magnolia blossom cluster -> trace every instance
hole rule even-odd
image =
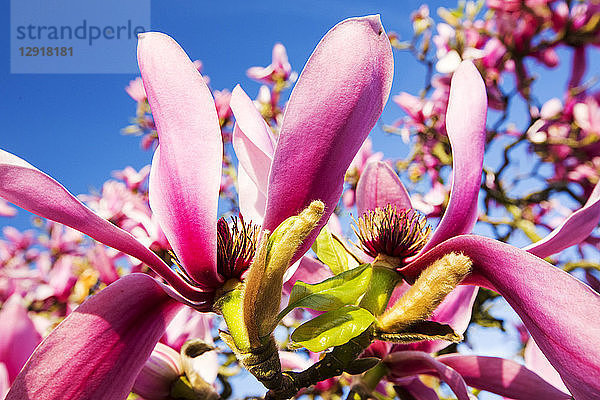
[[[484,170],[485,211],[479,219],[490,227],[497,238],[508,240],[518,230],[532,241],[540,239],[540,231],[551,231],[576,207],[584,204],[597,183],[600,170],[598,124],[598,96],[593,80],[586,80],[588,58],[598,45],[600,38],[599,7],[593,2],[534,1],[488,1],[485,8],[482,3],[466,2],[456,9],[438,9],[441,22],[436,22],[425,4],[412,14],[414,38],[404,42],[395,34],[390,35],[393,46],[408,51],[427,68],[428,76],[425,89],[417,96],[402,91],[392,99],[406,115],[388,127],[389,131],[400,134],[404,141],[412,143],[413,151],[407,159],[397,161],[397,167],[409,180],[428,183],[419,195],[420,209],[432,218],[441,216],[447,204],[450,186],[447,175],[443,174],[444,167],[452,163],[444,111],[448,104],[450,77],[462,60],[472,60],[484,78],[489,107],[497,111],[491,114],[494,118],[487,128],[486,140],[489,157],[497,157],[499,147],[503,149],[500,155],[504,162]],[[560,62],[569,64],[570,74],[560,86],[542,79],[544,69],[556,69]],[[557,96],[540,103],[535,91],[542,84],[552,87]],[[529,117],[524,119],[514,113],[517,106],[529,110]],[[519,170],[518,162],[525,157],[532,167]],[[566,53],[572,59],[559,59],[558,52]],[[585,242],[596,245],[599,240],[594,236]]]
[[[594,5],[541,1],[488,2],[487,19],[478,19],[479,6],[468,1],[460,10],[440,10],[445,22],[435,26],[425,5],[412,15],[415,39],[409,48],[438,73],[421,98],[404,93],[391,97],[408,115],[395,126],[415,150],[410,160],[392,160],[374,149],[369,136],[390,96],[394,65],[391,45],[403,47],[398,37],[386,34],[378,16],[352,18],[335,25],[321,40],[296,81],[283,44],[275,44],[270,66],[249,68],[247,76],[264,84],[253,101],[238,84],[232,91],[211,91],[200,62],[192,62],[173,38],[153,31],[139,37],[138,58],[141,75],[125,89],[139,106],[134,124],[125,131],[143,133],[142,147],[155,150],[151,166],[120,170],[95,193],[74,197],[60,183],[17,156],[0,150],[0,197],[40,216],[37,230],[21,232],[6,226],[0,246],[0,395],[9,400],[32,399],[218,399],[231,397],[235,376],[246,370],[260,382],[255,391],[269,400],[305,396],[328,398],[440,399],[450,390],[459,400],[471,400],[481,390],[516,399],[596,399],[600,390],[599,328],[600,283],[592,264],[583,264],[586,275],[572,275],[545,260],[572,246],[599,245],[593,233],[600,220],[596,100],[581,81],[585,68],[575,60],[565,100],[554,99],[536,109],[532,79],[523,60],[530,57],[552,68],[558,62],[555,47],[567,45],[579,52],[596,43],[598,14]],[[504,191],[501,171],[488,168],[483,158],[501,135],[523,143],[543,163],[555,163],[552,188],[574,191],[568,184],[577,183],[580,207],[564,207],[554,197]],[[485,309],[483,302],[494,292],[518,314],[523,357],[513,359],[461,353],[456,346]],[[515,77],[515,94],[530,106],[532,121],[527,130],[486,128],[488,107],[507,114],[509,97],[502,80],[509,74]],[[513,218],[507,224],[526,232],[532,243],[523,247],[496,233],[495,239],[475,234],[477,221],[497,227],[497,214],[480,209],[480,202]],[[2,199],[0,213],[10,217],[16,210]],[[296,83],[284,106],[283,90]],[[434,58],[427,57],[432,42],[437,50]],[[412,191],[425,180],[427,190]]]

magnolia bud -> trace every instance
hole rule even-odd
[[[173,349],[161,343],[157,343],[156,347],[152,352],[150,357],[142,369],[135,382],[132,391],[147,400],[170,400],[171,385],[178,380],[183,373],[183,369],[181,365],[179,353]]]
[[[298,215],[289,218],[284,221],[270,235],[263,235],[263,239],[249,272],[244,293],[244,321],[248,332],[251,345],[259,345],[261,339],[269,336],[277,324],[276,317],[279,311],[283,281],[283,277],[294,255],[303,242],[318,224],[324,212],[325,205],[320,201],[314,201]]]
[[[415,323],[428,319],[443,300],[471,271],[472,261],[464,254],[448,253],[421,272],[421,274],[410,289],[391,307],[379,318],[379,328],[385,332],[398,332]]]

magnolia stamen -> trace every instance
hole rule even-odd
[[[362,250],[368,255],[375,258],[381,255],[402,260],[417,254],[426,243],[432,228],[426,224],[426,218],[413,209],[405,209],[397,210],[396,206],[388,205],[383,208],[378,208],[367,212],[357,220],[354,220],[356,228],[353,224],[353,229],[359,240]]]
[[[251,222],[245,223],[241,214],[239,218],[233,216],[231,227],[224,218],[219,219],[217,223],[217,272],[226,279],[236,278],[240,279],[251,263],[256,249],[256,240],[260,231],[260,227]]]

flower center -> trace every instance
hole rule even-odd
[[[217,223],[217,272],[227,280],[233,278],[241,279],[241,277],[251,264],[256,248],[256,240],[260,231],[260,227],[251,223],[245,223],[241,216],[238,218],[233,216],[231,225],[223,218],[219,219]]]
[[[426,217],[412,209],[403,209],[399,210],[394,206],[388,205],[383,208],[378,208],[367,212],[357,220],[354,221],[356,225],[353,229],[359,240],[362,250],[370,256],[375,258],[381,255],[403,260],[417,254],[427,241],[432,228],[426,224]]]

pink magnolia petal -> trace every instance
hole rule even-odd
[[[518,314],[542,351],[560,374],[570,392],[578,399],[593,399],[600,390],[600,354],[597,350],[600,340],[600,295],[574,277],[539,258],[527,252],[509,245],[488,238],[472,235],[463,235],[445,241],[414,261],[401,271],[408,278],[415,278],[421,270],[445,254],[455,251],[462,252],[471,258],[474,264],[474,274],[464,282],[490,288],[499,292]]]
[[[422,382],[417,376],[411,379],[407,378],[399,382],[396,382],[395,390],[396,390],[400,397],[400,393],[407,392],[411,395],[414,400],[439,400],[439,396],[438,396],[436,391]]]
[[[269,173],[275,147],[270,129],[256,108],[253,102],[246,94],[238,84],[233,90],[230,104],[236,120],[232,141],[236,155],[240,164],[246,171],[261,193],[266,194],[267,192]]]
[[[320,282],[333,276],[331,270],[324,264],[312,257],[307,255],[302,257],[298,267],[294,274],[284,283],[283,292],[285,295],[289,295],[293,286],[296,281],[300,281],[311,284]]]
[[[478,291],[478,287],[468,286],[459,286],[450,293],[433,313],[432,320],[442,323],[449,324],[456,332],[461,334],[465,332],[471,319],[472,309]]]
[[[184,372],[182,366],[179,352],[168,346],[159,342],[156,345],[147,361],[145,363],[139,374],[136,378],[132,390],[133,392],[143,397],[144,400],[165,400],[170,398],[171,386]]]
[[[240,165],[238,169],[238,192],[240,212],[245,219],[256,224],[262,224],[264,217],[267,199],[266,195],[259,190],[255,182],[254,183],[245,169],[245,168]]]
[[[10,206],[8,202],[7,203],[4,199],[0,199],[0,216],[10,217],[16,215],[17,211],[14,207]]]
[[[449,386],[457,397],[458,400],[470,400],[469,391],[461,375],[450,367],[438,361],[426,353],[418,351],[404,351],[400,352],[395,352],[390,354],[383,359],[384,362],[390,370],[388,377],[392,382],[396,379],[421,374],[427,374],[437,376]]]
[[[389,204],[394,206],[398,209],[408,209],[412,208],[409,195],[407,191],[395,172],[387,163],[379,161],[366,163],[367,164],[359,179],[356,190],[356,198],[357,212],[359,216],[363,215],[366,211],[384,207]]]
[[[585,204],[582,208],[574,212],[559,226],[541,240],[524,247],[523,249],[541,258],[544,258],[561,251],[564,249],[581,242],[590,235],[593,230],[597,227],[600,221],[600,183],[598,183]]]
[[[326,211],[319,225],[305,241],[302,248],[296,253],[296,260],[308,249],[336,206],[342,191],[344,175],[354,156],[381,114],[390,92],[393,72],[393,60],[390,43],[377,15],[344,20],[330,30],[320,42],[307,63],[291,95],[286,109],[269,179],[268,199],[264,227],[272,231],[288,217],[297,214],[314,200],[319,199],[325,203]]]
[[[600,280],[594,276],[590,270],[586,269],[585,274],[585,280],[588,285],[597,292],[599,292],[600,294]]]
[[[136,378],[164,331],[167,324],[181,306],[164,292],[160,284],[150,277],[142,274],[131,274],[120,279],[99,293],[91,297],[71,313],[37,348],[11,387],[7,400],[33,399],[38,400],[79,399],[83,400],[126,399]]]
[[[211,94],[204,80],[188,56],[174,40],[165,34],[151,32],[140,35],[138,46],[138,62],[159,137],[160,149],[156,151],[153,160],[149,186],[150,204],[166,236],[183,266],[198,284],[213,288],[221,282],[216,270],[216,231],[218,196],[221,180],[222,140],[216,108]]]
[[[117,270],[113,262],[108,255],[105,248],[100,244],[96,244],[96,245],[91,252],[91,257],[90,257],[93,267],[98,271],[100,280],[107,285],[112,283],[119,279],[119,275]]]
[[[4,303],[0,313],[0,362],[5,365],[9,382],[13,382],[19,372],[31,354],[40,342],[42,338],[28,314],[27,309],[23,303],[22,297],[18,294],[14,294]]]
[[[451,292],[435,311],[430,319],[434,321],[450,325],[457,333],[462,334],[466,331],[471,319],[473,305],[478,292],[478,288],[474,286],[459,286]],[[441,340],[434,341],[426,341],[418,343],[421,346],[417,349],[430,353],[435,353],[445,348],[452,343]]]
[[[451,83],[450,94],[446,118],[446,126],[453,153],[453,174],[451,194],[447,209],[432,237],[423,249],[421,254],[447,239],[454,236],[471,232],[477,218],[477,201],[480,188],[486,132],[485,128],[487,109],[487,99],[486,90],[480,74],[471,61],[463,61],[453,75]]]
[[[8,375],[8,371],[4,363],[0,361],[0,399],[4,399],[10,388],[10,383]]]
[[[526,366],[556,388],[564,392],[569,392],[559,374],[549,362],[545,356],[541,351],[533,339],[530,338],[527,343],[524,350],[524,357]]]
[[[107,245],[132,256],[147,264],[167,281],[179,292],[191,300],[198,300],[205,297],[203,293],[187,284],[156,255],[138,241],[130,234],[112,224],[96,214],[84,205],[55,180],[18,157],[0,149],[0,196],[14,204],[42,217],[58,222],[73,228]]]
[[[279,356],[281,364],[283,370],[302,371],[310,367],[312,364],[308,358],[298,353],[287,351],[279,351]]]
[[[74,257],[69,255],[63,255],[55,262],[49,274],[49,281],[48,283],[54,291],[54,295],[59,301],[63,302],[67,301],[73,287],[77,281],[77,277],[73,271],[73,267]]]
[[[248,68],[246,75],[250,78],[257,81],[262,82],[270,83],[272,81],[269,79],[273,73],[273,68],[270,64],[269,66],[265,67],[256,66]]]
[[[165,334],[161,339],[161,342],[178,351],[179,351],[186,341],[192,339],[201,339],[208,344],[213,344],[212,330],[212,320],[215,314],[207,313],[200,313],[190,308],[186,307],[181,310],[173,319],[167,328]]]
[[[449,354],[437,358],[437,360],[457,371],[469,386],[484,390],[517,400],[543,399],[548,400],[565,400],[572,399],[570,395],[560,391],[524,366],[514,361],[495,357],[489,357],[470,355],[461,355]]]

